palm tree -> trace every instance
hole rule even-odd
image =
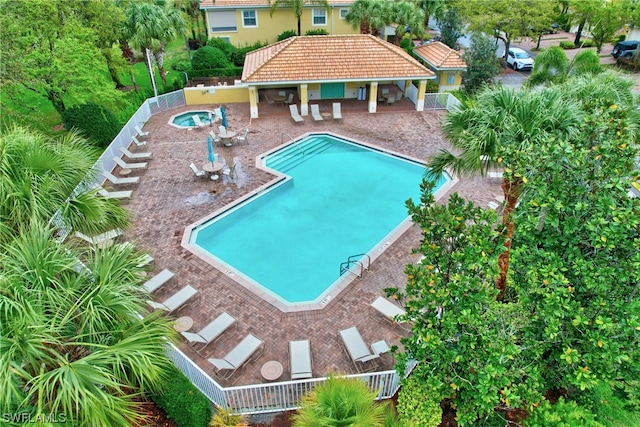
[[[345,22],[351,24],[353,28],[360,28],[361,33],[377,35],[380,29],[391,22],[390,19],[389,2],[381,0],[356,0],[349,9],[345,17]]]
[[[436,18],[440,18],[444,15],[446,8],[446,0],[417,0],[416,4],[423,12],[423,28],[429,28],[429,20],[431,16]],[[424,42],[424,38],[423,36],[422,42]]]
[[[590,50],[585,50],[580,52],[570,61],[563,50],[560,47],[554,46],[543,51],[536,56],[533,70],[531,75],[525,82],[527,86],[534,86],[543,84],[560,83],[566,81],[569,77],[587,74],[597,74],[604,71],[600,64],[600,59],[597,54]]]
[[[163,63],[166,44],[173,40],[178,36],[183,36],[187,26],[180,11],[170,7],[164,8],[155,4],[136,2],[132,2],[126,12],[125,35],[130,45],[141,50],[144,53],[148,49],[152,52],[156,60],[163,84],[166,88],[166,77]],[[147,64],[150,74],[154,73],[150,64]]]
[[[421,35],[426,31],[423,25],[424,17],[424,12],[413,3],[405,1],[400,2],[393,2],[391,8],[391,19],[396,25],[396,31],[395,44],[399,45],[406,32],[406,26],[410,28],[411,35],[415,33]]]
[[[388,422],[386,418],[388,410],[385,404],[375,403],[376,392],[370,391],[366,383],[358,379],[351,379],[330,375],[325,382],[317,386],[302,398],[298,412],[291,417],[294,427],[347,427],[351,426],[384,427]]]
[[[13,127],[0,136],[0,247],[33,224],[46,223],[59,211],[62,226],[94,234],[108,229],[125,227],[128,220],[127,212],[115,202],[95,196],[95,190],[77,187],[84,179],[92,179],[91,168],[98,157],[98,152],[76,133],[72,132],[59,139],[52,139],[19,127]]]
[[[489,170],[498,166],[504,169],[502,188],[504,194],[505,204],[502,214],[502,222],[506,230],[506,251],[499,256],[500,275],[495,285],[499,292],[498,299],[503,299],[508,269],[511,244],[514,228],[513,214],[530,172],[527,167],[519,162],[528,148],[544,142],[553,137],[565,138],[577,133],[581,116],[577,104],[562,98],[561,91],[556,88],[548,88],[532,91],[522,89],[517,92],[512,89],[501,87],[496,89],[487,88],[478,95],[477,101],[465,104],[458,110],[448,114],[443,126],[443,131],[458,155],[443,149],[428,161],[428,175],[433,178],[438,176],[447,169],[454,173],[463,177],[485,176]]]
[[[270,14],[272,17],[278,7],[287,8],[291,8],[296,16],[297,22],[297,35],[300,36],[301,34],[301,18],[303,11],[305,5],[317,6],[321,6],[329,10],[329,5],[327,0],[268,0],[267,2],[270,8]]]

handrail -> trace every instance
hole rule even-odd
[[[365,269],[362,263],[358,260],[350,260],[340,264],[340,275],[344,274],[347,270],[348,271],[354,274],[359,278],[361,279],[363,276],[364,269]],[[360,271],[361,272],[357,273],[350,268],[352,264],[358,265],[360,267]]]
[[[349,256],[347,261],[350,262],[355,258],[357,257],[360,258],[366,257],[367,263],[367,265],[365,266],[361,263],[362,267],[363,265],[364,270],[369,270],[371,260],[369,255],[365,253],[360,253],[362,254],[357,254]]]
[[[303,149],[299,146],[299,143],[296,143],[292,145],[297,148],[302,154],[303,158],[305,157],[305,153]],[[283,144],[283,138],[285,135],[288,136],[291,141],[293,141],[293,139],[288,133],[284,132],[282,132],[281,135],[281,144]]]

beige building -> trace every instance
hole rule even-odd
[[[454,90],[458,89],[462,83],[462,76],[467,67],[465,61],[457,51],[449,47],[442,42],[436,41],[416,47],[413,51],[415,55],[427,65],[437,76],[436,81],[438,84],[438,92],[444,92],[448,90]]]

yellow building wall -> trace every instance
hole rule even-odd
[[[256,12],[258,26],[254,28],[250,27],[245,29],[242,25],[242,10],[235,10],[237,31],[223,32],[211,32],[211,25],[208,25],[209,37],[228,37],[231,44],[237,47],[253,44],[257,42],[268,43],[273,43],[277,41],[277,36],[283,32],[288,30],[297,31],[297,19],[292,9],[278,9],[271,17],[269,9],[254,9]],[[330,35],[339,34],[358,34],[359,30],[353,28],[343,20],[339,18],[340,14],[340,8],[329,8],[327,14],[327,21],[326,25],[312,25],[312,8],[305,8],[301,17],[301,32],[303,36],[309,30],[323,29]],[[208,18],[207,22],[211,22]]]
[[[247,86],[228,86],[224,87],[214,86],[203,86],[205,87],[187,88],[184,89],[185,101],[187,105],[217,104],[234,103],[249,103],[249,91]],[[212,89],[215,93],[208,93]]]
[[[435,81],[437,81],[441,92],[445,90],[454,90],[459,88],[462,83],[462,71],[438,71],[437,74],[439,78]],[[448,78],[450,73],[455,73],[454,79],[453,83],[449,83]]]

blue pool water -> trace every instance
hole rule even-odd
[[[255,281],[257,285],[287,304],[294,304],[315,301],[339,278],[340,264],[352,255],[368,252],[408,217],[405,201],[410,198],[418,202],[420,195],[419,187],[425,171],[424,165],[400,158],[328,135],[314,135],[291,146],[271,154],[263,160],[265,165],[292,177],[194,229],[189,240],[208,252],[233,271]],[[438,184],[438,188],[449,179],[443,176]]]
[[[172,124],[181,127],[189,128],[195,126],[192,116],[195,115],[199,116],[202,123],[209,124],[209,111],[191,111],[175,116],[172,120]],[[215,120],[215,115],[212,111],[212,120]]]

